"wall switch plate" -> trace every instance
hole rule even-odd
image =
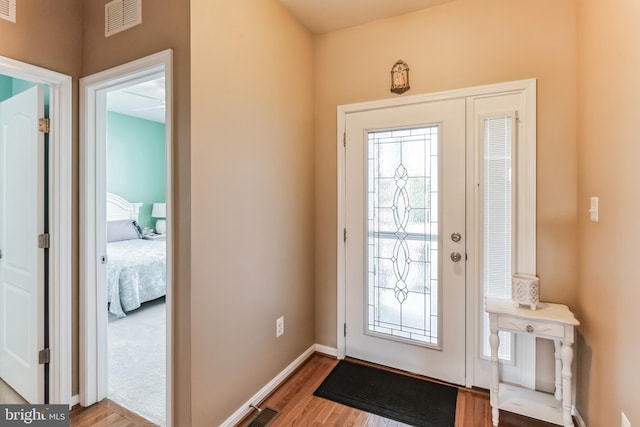
[[[597,197],[591,197],[590,200],[590,207],[589,211],[590,215],[590,220],[593,222],[598,222],[599,218],[599,198]]]
[[[631,427],[631,423],[630,422],[624,413],[623,411],[621,414],[621,427]]]
[[[282,336],[284,333],[284,316],[280,316],[276,321],[276,338]]]

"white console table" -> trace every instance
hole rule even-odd
[[[572,365],[575,328],[579,323],[566,305],[547,303],[539,303],[535,312],[527,307],[515,307],[510,299],[487,298],[485,302],[485,311],[489,314],[491,358],[492,368],[490,398],[493,425],[498,427],[500,409],[567,427],[573,427],[572,412]],[[541,338],[553,340],[555,348],[555,391],[553,395],[503,383],[500,382],[498,353],[499,341],[498,331],[506,331],[519,334],[526,334]]]

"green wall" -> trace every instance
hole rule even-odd
[[[166,181],[165,162],[165,125],[160,123],[112,112],[109,112],[107,126],[107,191],[118,195],[131,202],[143,202],[140,212],[139,221],[141,227],[154,227],[156,221],[150,217],[153,202],[165,202],[165,185]]]
[[[0,75],[0,102],[20,93],[36,85],[35,83],[11,77],[4,75]],[[49,86],[44,86],[45,116],[45,117],[49,117],[48,113],[49,111]]]
[[[0,101],[2,101],[12,96],[12,81],[13,79],[7,76],[1,75],[0,76]]]

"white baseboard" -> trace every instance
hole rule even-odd
[[[253,396],[232,415],[220,425],[223,427],[232,427],[243,419],[252,409],[250,405],[256,405],[267,397],[272,392],[290,375],[308,359],[316,350],[316,345],[314,344],[296,359],[274,378]]]
[[[338,354],[337,349],[319,344],[315,344],[315,351],[329,356],[337,357]]]
[[[586,423],[585,422],[576,408],[575,407],[573,408],[574,412],[574,416],[577,422],[579,427],[586,427]]]
[[[71,397],[70,404],[69,403],[70,408],[72,408],[80,403],[79,395],[76,394]]]

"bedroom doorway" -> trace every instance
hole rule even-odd
[[[82,96],[81,153],[85,203],[82,207],[84,273],[81,297],[85,309],[81,321],[81,406],[87,406],[107,398],[158,425],[170,425],[171,379],[171,230],[171,51],[166,51],[81,79],[80,84]]]
[[[70,76],[0,56],[0,123],[0,188],[0,303],[0,403],[71,403],[71,290],[71,103],[72,81]],[[47,134],[38,131],[38,124],[46,117],[50,125]],[[40,351],[47,359],[39,360]],[[42,233],[42,244],[37,243]]]

